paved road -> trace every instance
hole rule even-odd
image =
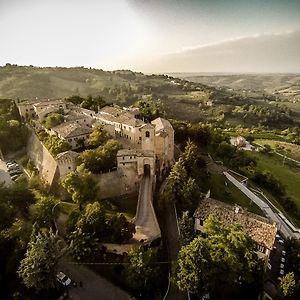
[[[294,159],[280,153],[276,151],[274,151],[274,153],[280,156],[285,160],[286,159],[294,162],[299,165],[300,165],[300,161]]]
[[[73,281],[77,282],[77,287],[69,286],[69,295],[68,299],[81,300],[123,300],[136,299],[118,287],[115,286],[111,283],[84,266],[71,264],[66,262],[62,262],[62,271],[70,277]],[[82,286],[79,285],[80,280],[82,282]]]
[[[175,207],[173,203],[166,203],[164,207],[164,213],[162,233],[164,242],[166,244],[168,252],[168,261],[174,261],[177,259],[178,253],[180,249],[179,236],[179,231],[177,225],[177,221]],[[188,300],[188,294],[182,292],[172,283],[170,283],[170,287],[166,296],[165,300]],[[160,190],[160,194],[162,194],[166,184],[166,181],[162,183]],[[170,270],[171,272],[171,265]]]
[[[153,207],[152,200],[153,197],[152,192],[152,179],[149,174],[145,174],[141,182],[140,186],[138,203],[136,215],[134,222],[136,226],[136,232],[133,237],[135,239],[140,241],[142,238],[145,242],[149,242],[161,236],[161,232],[158,224],[155,212]]]
[[[276,211],[279,212],[281,211],[274,207],[264,194],[257,190],[252,191],[242,184],[235,178],[233,176],[226,172],[224,172],[224,174],[228,180],[229,180],[238,188],[257,205],[259,206],[262,211],[264,211],[267,216],[277,224],[278,228],[281,232],[285,238],[300,238],[300,234],[296,232],[293,232],[289,227],[284,221],[284,220],[279,217],[278,214],[273,211],[271,207]]]

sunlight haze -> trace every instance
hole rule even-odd
[[[112,1],[78,0],[43,0],[0,0],[1,51],[0,64],[13,63],[24,65],[49,66],[83,66],[107,69],[130,69],[147,72],[187,72],[191,71],[250,72],[297,72],[300,68],[300,59],[298,54],[300,50],[300,41],[298,32],[300,28],[300,1],[294,0],[239,1],[177,0],[116,0]],[[268,37],[268,47],[269,60],[264,62],[265,56],[260,52],[255,50],[258,42],[262,48],[261,40],[264,36]],[[244,43],[247,39],[252,42],[248,53],[241,52],[244,46],[238,43]],[[256,61],[258,67],[248,65],[245,61]],[[289,57],[286,64],[281,52],[286,52]],[[196,61],[192,63],[194,52],[199,50]],[[205,51],[206,47],[214,47],[213,52]],[[236,63],[231,57],[238,52]],[[224,42],[227,48],[224,53]],[[225,63],[228,57],[229,64]]]

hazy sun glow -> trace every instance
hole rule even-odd
[[[178,65],[168,59],[168,64],[163,64],[160,60],[164,54],[187,52],[192,49],[204,48],[208,45],[220,45],[224,42],[241,40],[243,42],[245,38],[267,34],[275,35],[284,32],[295,32],[300,30],[300,1],[296,0],[254,0],[250,1],[242,0],[186,0],[182,1],[174,0],[0,0],[0,32],[1,36],[0,61],[2,65],[8,62],[23,65],[52,66],[89,66],[106,69],[116,69],[127,68],[152,72],[156,70],[160,72],[169,69],[184,70],[184,60]],[[296,46],[300,44],[298,40],[291,40],[293,49],[297,52]],[[210,58],[214,63],[219,57],[215,55],[205,60],[209,63]]]

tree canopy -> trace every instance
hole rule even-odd
[[[64,122],[64,116],[62,114],[55,112],[52,113],[49,113],[45,119],[43,123],[46,128],[49,129],[58,125]]]
[[[25,285],[29,288],[34,288],[38,292],[42,290],[46,290],[55,287],[56,281],[56,276],[58,268],[58,264],[59,260],[63,253],[63,250],[61,246],[61,242],[57,234],[54,234],[51,230],[48,232],[38,232],[37,236],[34,230],[26,252],[25,257],[21,262],[18,273]]]
[[[158,274],[158,267],[153,264],[155,260],[156,256],[156,251],[152,249],[147,249],[147,250],[142,247],[130,250],[128,254],[127,261],[124,272],[126,280],[129,286],[135,290],[140,290],[144,291],[149,290],[154,283],[156,278]]]
[[[49,195],[43,195],[39,193],[36,193],[36,198],[37,200],[35,204],[31,207],[32,215],[33,222],[36,222],[39,227],[50,227],[55,216],[53,210],[54,206],[58,203],[59,203],[59,200],[53,196]]]
[[[87,142],[88,142],[88,145],[95,147],[97,147],[105,143],[109,138],[109,134],[104,130],[104,126],[100,124],[98,124],[98,125],[94,127],[93,131],[90,135]]]
[[[28,131],[25,125],[21,123],[21,119],[17,108],[13,100],[6,99],[0,99],[0,148],[3,153],[7,153],[11,151],[16,151],[20,149],[26,145],[27,141]]]
[[[116,167],[117,161],[116,157],[118,150],[122,149],[122,144],[115,140],[111,139],[105,142],[105,144],[100,146],[94,150],[85,150],[80,154],[79,159],[84,163],[86,168],[93,173],[97,173],[106,172],[114,167]]]
[[[78,204],[80,208],[83,203],[94,200],[96,197],[98,189],[97,185],[90,172],[85,169],[84,165],[80,165],[75,172],[68,173],[62,183],[62,185],[71,195],[74,202]]]
[[[243,231],[239,225],[235,224],[225,226],[218,221],[212,214],[205,222],[203,232],[206,238],[200,237],[196,238],[189,244],[181,248],[177,261],[174,267],[173,279],[180,290],[202,295],[215,289],[219,284],[224,283],[234,284],[238,282],[250,282],[254,280],[253,275],[253,271],[257,265],[257,256],[255,252],[255,247],[254,243],[248,235]]]

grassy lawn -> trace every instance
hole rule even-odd
[[[285,163],[284,167],[282,163],[282,158],[274,154],[273,155],[269,155],[255,152],[251,152],[251,156],[255,157],[257,160],[257,168],[262,171],[267,170],[272,173],[274,177],[278,180],[284,185],[286,189],[286,193],[295,203],[300,210],[300,168],[294,167]]]
[[[300,160],[300,146],[295,144],[279,141],[270,140],[262,139],[258,139],[254,141],[257,144],[262,146],[268,144],[266,145],[270,145],[272,149],[276,149],[278,153],[285,154],[291,158]]]
[[[124,196],[120,197],[112,198],[105,200],[101,201],[100,203],[104,205],[106,210],[107,215],[113,215],[117,213],[122,213],[126,216],[128,220],[132,220],[135,215],[136,211],[137,203],[138,199],[138,195],[129,195],[125,197]]]
[[[77,209],[78,206],[75,203],[62,201],[58,206],[58,210],[62,213],[67,214],[69,215],[73,210]]]
[[[258,206],[254,203],[244,194],[229,181],[227,179],[224,175],[220,174],[212,173],[210,175],[210,181],[211,197],[224,202],[231,204],[236,204],[248,209],[248,211],[258,214],[263,216],[264,215]]]

